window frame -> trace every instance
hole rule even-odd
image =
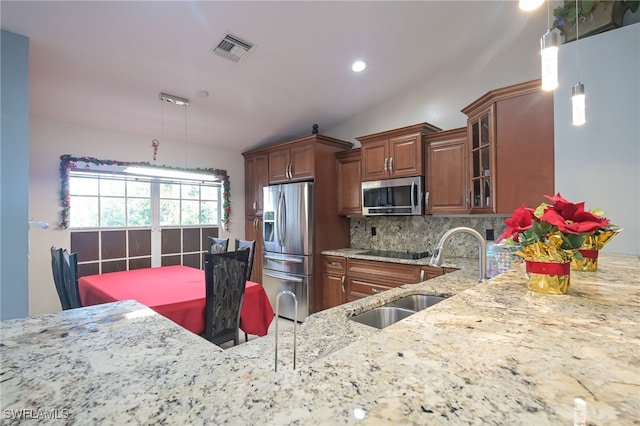
[[[154,165],[144,162],[127,162],[111,160],[102,160],[91,157],[74,157],[68,154],[60,155],[60,164],[59,171],[61,180],[60,197],[60,203],[62,207],[60,215],[59,229],[69,229],[70,198],[69,187],[69,177],[71,171],[85,171],[97,170],[106,173],[123,173],[125,168],[135,166],[143,167],[149,169],[158,169],[162,171],[176,171],[212,175],[221,186],[222,190],[221,198],[219,201],[219,211],[220,223],[216,226],[221,226],[228,231],[230,226],[231,206],[230,183],[229,177],[226,170],[209,168],[192,168],[188,169]],[[109,229],[120,229],[125,227],[109,227]],[[196,226],[194,225],[178,225],[181,226]],[[170,179],[176,181],[178,181],[182,179]]]

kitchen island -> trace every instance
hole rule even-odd
[[[479,285],[462,270],[418,284],[404,286],[312,315],[298,327],[298,369],[292,371],[291,332],[281,332],[278,373],[273,371],[274,336],[268,336],[224,351],[134,301],[127,301],[0,323],[1,403],[4,424],[60,418],[68,424],[342,424],[573,424],[575,397],[586,400],[586,424],[636,424],[640,416],[640,261],[637,255],[601,255],[598,273],[572,272],[570,293],[556,296],[528,292],[522,270],[509,271]],[[445,301],[382,330],[355,323],[347,318],[406,294],[452,295]]]

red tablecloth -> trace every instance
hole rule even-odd
[[[124,300],[134,299],[196,334],[204,333],[205,326],[205,279],[203,270],[182,266],[165,266],[167,267],[150,268],[86,276],[79,278],[78,284],[80,297],[83,306],[87,306]],[[270,324],[274,317],[274,313],[265,290],[260,284],[247,281],[241,313],[240,327],[245,333],[262,336],[266,335]]]

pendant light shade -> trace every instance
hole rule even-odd
[[[574,86],[572,88],[572,122],[574,126],[579,126],[585,124],[586,120],[585,103],[585,96],[584,85],[579,82]]]
[[[519,0],[519,8],[524,11],[531,11],[536,9],[545,1],[543,0]]]
[[[550,91],[556,89],[558,85],[558,55],[559,39],[558,34],[555,30],[549,29],[541,38],[540,42],[541,46],[541,67],[542,89],[546,91]]]

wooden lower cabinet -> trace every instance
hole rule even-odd
[[[390,262],[376,261],[330,256],[323,256],[322,281],[323,309],[326,309],[366,297],[406,284],[418,283],[444,274],[451,271],[444,268],[439,268],[427,266],[402,264]]]
[[[326,309],[343,304],[346,300],[346,291],[345,287],[346,273],[346,258],[334,256],[322,256],[322,308]]]

